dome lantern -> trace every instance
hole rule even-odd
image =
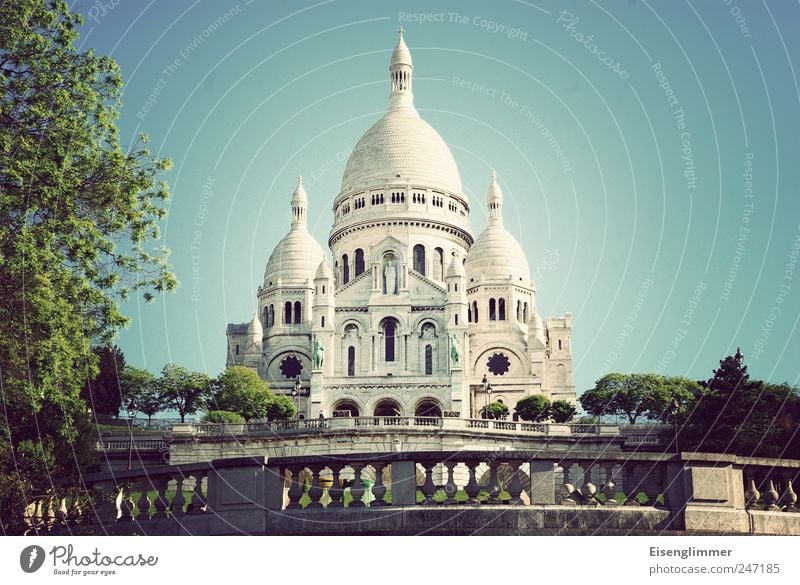
[[[404,30],[402,26],[398,30],[399,38],[392,54],[389,68],[391,85],[390,102],[390,108],[395,107],[413,107],[412,79],[413,77],[413,65],[410,52],[404,40],[403,35]]]
[[[491,182],[487,192],[486,198],[488,211],[489,223],[502,225],[503,218],[502,217],[503,194],[497,182],[495,171],[492,171]]]
[[[292,216],[292,229],[298,227],[307,228],[307,214],[308,198],[302,182],[302,176],[298,176],[297,182],[297,186],[293,194],[291,202]]]

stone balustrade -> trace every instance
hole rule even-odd
[[[416,534],[420,533],[479,534],[659,534],[665,532],[800,535],[800,523],[795,486],[800,478],[800,461],[761,459],[698,453],[667,454],[588,451],[424,451],[223,459],[211,463],[153,467],[146,471],[85,475],[80,486],[62,485],[32,502],[24,512],[28,532],[60,534]]]
[[[306,434],[310,433],[323,434],[332,430],[375,428],[435,428],[452,430],[465,429],[479,429],[510,434],[538,434],[546,436],[567,436],[574,435],[615,436],[619,435],[619,426],[611,424],[575,424],[533,423],[486,419],[472,419],[430,417],[368,416],[364,417],[346,417],[245,423],[241,424],[173,424],[174,435],[258,437],[266,435],[297,433]]]

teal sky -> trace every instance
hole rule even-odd
[[[459,165],[476,236],[486,225],[484,195],[494,168],[506,196],[505,225],[522,244],[536,279],[539,309],[544,317],[572,312],[575,381],[579,394],[606,372],[653,371],[706,379],[721,358],[741,347],[754,377],[798,384],[800,297],[800,96],[798,84],[800,5],[792,2],[611,0],[604,2],[390,2],[384,1],[248,2],[106,0],[75,5],[87,18],[80,43],[117,58],[126,83],[120,129],[126,145],[140,132],[150,133],[154,150],[175,162],[167,177],[174,194],[162,235],[181,285],[177,293],[148,304],[135,301],[123,307],[133,322],[118,338],[128,362],[157,372],[169,360],[215,375],[225,366],[225,324],[250,319],[269,252],[289,228],[289,200],[299,173],[310,196],[309,228],[324,247],[332,221],[331,208],[349,152],[360,136],[384,111],[388,97],[388,61],[401,20],[415,62],[415,105],[450,146]]]

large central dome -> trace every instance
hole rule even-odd
[[[429,124],[422,119],[414,107],[412,90],[413,66],[410,53],[401,35],[397,46],[393,52],[390,67],[392,85],[389,108],[384,116],[365,133],[356,145],[347,163],[342,180],[341,193],[346,194],[368,187],[381,187],[386,184],[402,182],[442,190],[461,195],[461,181],[459,172],[451,152],[444,140]]]
[[[411,184],[420,184],[461,195],[461,180],[457,166],[449,148],[439,134],[411,107],[391,109],[363,135],[355,147],[348,161],[344,172],[341,189],[342,193],[348,193],[361,188],[379,186],[389,182],[397,182],[398,178]]]

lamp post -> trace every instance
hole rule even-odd
[[[132,470],[132,460],[133,444],[134,440],[133,435],[133,426],[135,418],[137,406],[134,400],[131,400],[128,405],[127,409],[129,428],[129,449],[128,455],[127,470]]]
[[[482,419],[487,417],[488,397],[487,390],[489,386],[489,383],[486,375],[484,375],[481,381],[484,393],[485,402]]]
[[[677,419],[680,405],[677,398],[673,398],[672,402],[673,420],[675,449],[676,453],[680,453],[678,439],[678,421]]]
[[[486,417],[488,419],[490,418],[488,409],[488,405],[491,404],[491,397],[492,389],[491,384],[487,384],[486,394],[487,396]]]
[[[301,387],[300,376],[298,375],[295,380],[293,388],[291,392],[296,409],[296,418],[300,419],[299,418],[299,399],[298,399],[300,392]]]

